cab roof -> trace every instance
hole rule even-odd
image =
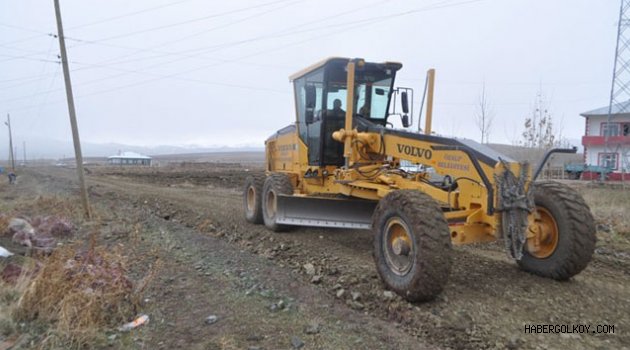
[[[334,57],[329,57],[318,62],[299,71],[295,73],[289,77],[290,81],[300,78],[309,73],[328,64],[333,62],[337,62],[348,63],[352,58],[340,57],[336,57],[332,56]],[[377,64],[391,65],[392,68],[399,69],[402,67],[402,64],[398,62],[392,62],[386,61],[388,62],[378,63]],[[374,62],[365,62],[368,64],[374,64]]]

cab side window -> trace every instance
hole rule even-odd
[[[294,86],[296,95],[296,99],[298,126],[300,137],[306,141],[308,137],[308,126],[314,122],[321,119],[323,103],[323,70],[319,69],[305,76],[294,81]]]

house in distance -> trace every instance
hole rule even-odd
[[[127,165],[146,166],[151,166],[152,158],[148,156],[133,152],[119,152],[119,155],[108,156],[108,165],[118,165],[123,166]]]
[[[622,180],[623,174],[625,174],[626,179],[630,179],[627,175],[630,170],[630,101],[613,105],[610,111],[610,123],[609,120],[609,106],[607,106],[580,114],[585,118],[585,134],[582,138],[582,144],[584,147],[584,162],[588,169],[597,167],[609,169],[612,172],[606,177],[610,180]],[[588,171],[583,174],[583,178],[597,178],[599,174],[588,174]]]

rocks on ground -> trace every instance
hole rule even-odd
[[[319,333],[321,329],[321,325],[317,322],[314,322],[314,321],[304,326],[304,333],[310,335],[317,334]]]
[[[297,336],[293,336],[291,339],[291,344],[294,349],[299,349],[303,347],[304,347],[305,343],[298,337]]]
[[[306,263],[308,264],[304,264],[303,269],[304,267],[305,272],[309,275],[315,275],[316,272],[315,269],[314,265],[310,263]]]
[[[53,250],[56,245],[57,238],[63,238],[72,236],[75,230],[74,225],[67,220],[62,218],[51,216],[42,216],[29,220],[25,218],[15,217],[10,219],[5,232],[0,233],[5,234],[12,235],[13,242],[29,248],[34,248],[49,253]]]
[[[217,322],[219,319],[217,315],[210,315],[205,319],[205,323],[209,325],[211,325]]]
[[[11,263],[10,263],[5,266],[0,275],[2,281],[6,283],[13,284],[15,284],[22,273],[22,268],[18,265]]]

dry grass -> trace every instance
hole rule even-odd
[[[91,248],[84,250],[77,246],[57,249],[45,262],[41,270],[25,289],[13,314],[17,321],[33,321],[48,325],[48,336],[41,342],[43,347],[65,347],[82,348],[104,338],[103,329],[118,326],[136,315],[136,299],[132,284],[126,276],[126,260],[119,251],[100,248]]]
[[[8,227],[10,219],[10,218],[8,215],[0,214],[0,236],[4,235],[8,233]]]
[[[14,285],[0,281],[0,335],[9,339],[26,339],[32,347],[43,349],[78,349],[112,345],[107,339],[108,332],[135,318],[145,289],[155,277],[160,264],[155,255],[147,252],[141,237],[142,225],[136,223],[130,231],[128,244],[112,248],[96,245],[103,223],[98,205],[93,208],[93,221],[85,221],[80,207],[73,198],[62,196],[40,196],[33,199],[21,198],[12,202],[0,217],[0,235],[5,231],[9,218],[17,216],[29,219],[45,214],[70,220],[84,233],[77,235],[75,243],[57,247],[49,257],[40,258],[38,273],[33,274],[34,269],[26,267],[30,274],[23,274]],[[35,264],[35,260],[15,256],[12,261],[22,266],[23,259],[28,259]],[[131,284],[130,275],[139,282]],[[136,256],[132,261],[126,256]],[[128,272],[133,268],[135,273]],[[148,262],[144,257],[151,258]],[[3,267],[0,263],[0,272]]]
[[[22,273],[18,278],[16,283],[6,283],[0,279],[0,336],[8,337],[17,333],[18,329],[18,324],[13,317],[13,315],[17,308],[18,301],[20,297],[28,287],[30,283],[35,264],[33,260],[22,264]],[[0,264],[0,271],[5,267]]]
[[[33,217],[42,213],[47,213],[48,216],[53,216],[71,219],[76,222],[83,218],[83,213],[81,207],[74,198],[58,196],[39,196],[32,200],[24,200],[19,202],[15,207],[13,211],[23,216]]]
[[[626,237],[630,237],[630,190],[627,189],[603,187],[585,187],[578,189],[590,207],[595,217],[597,224],[604,225],[615,233]]]

